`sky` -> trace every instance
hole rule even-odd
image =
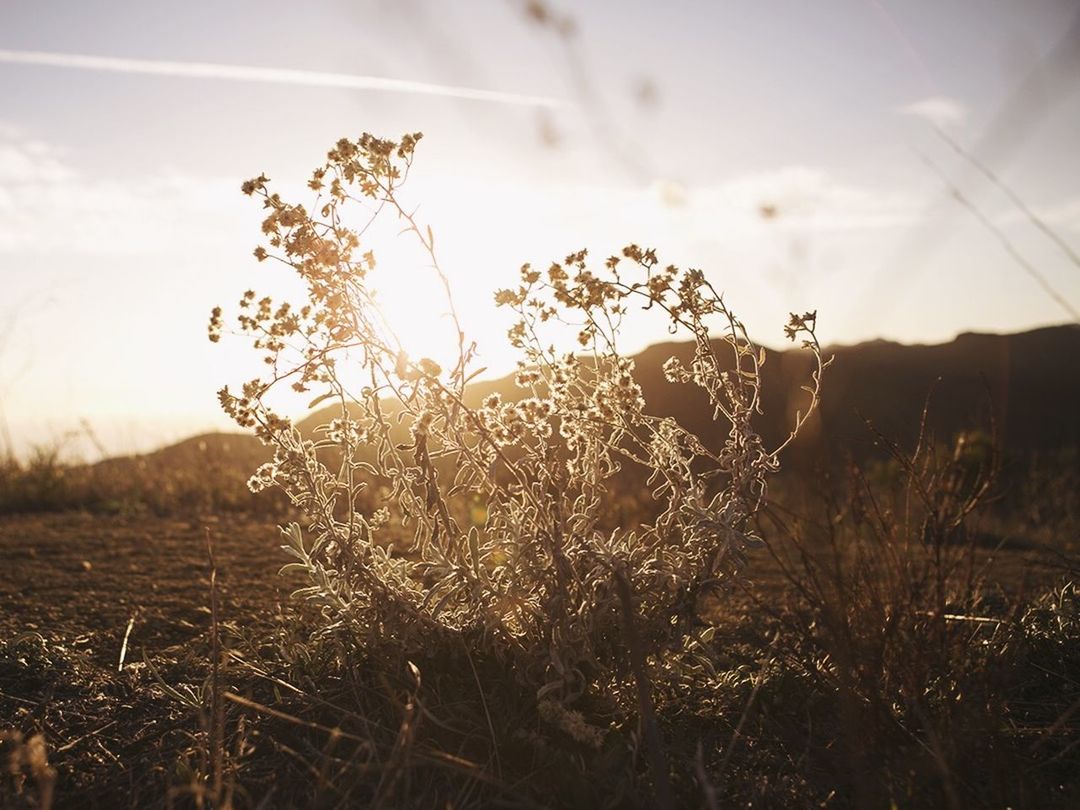
[[[285,196],[304,201],[303,182],[338,137],[425,132],[405,194],[432,227],[461,315],[491,374],[507,372],[515,360],[503,341],[508,316],[493,309],[492,291],[513,283],[522,262],[545,264],[585,246],[600,259],[629,242],[655,247],[662,261],[702,268],[761,344],[780,347],[788,311],[818,310],[822,342],[839,345],[880,338],[909,342],[944,342],[963,331],[1010,332],[1074,320],[1080,300],[1080,12],[1072,0],[879,0],[548,3],[545,23],[518,0],[363,0],[158,3],[0,0],[0,453],[54,444],[82,458],[147,450],[196,432],[229,428],[214,392],[249,377],[256,357],[242,340],[206,341],[208,310],[219,304],[230,310],[245,289],[285,290],[288,281],[251,258],[259,237],[260,209],[238,191],[241,181],[265,171]],[[434,280],[406,244],[382,234],[375,248],[386,307],[417,355],[436,354],[447,344],[448,320]],[[656,324],[634,326],[625,337],[628,351],[667,337]],[[993,183],[952,146],[959,146],[1001,181]],[[1031,222],[1025,208],[1053,231],[1057,243]]]

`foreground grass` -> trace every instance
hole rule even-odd
[[[3,806],[205,806],[650,806],[653,795],[631,684],[619,682],[562,714],[521,689],[501,661],[475,659],[465,638],[459,653],[433,660],[420,648],[392,658],[357,657],[335,633],[311,634],[303,606],[287,602],[270,525],[235,518],[214,524],[218,609],[211,611],[211,579],[201,521],[71,515],[6,518],[0,528],[7,565],[0,577],[4,622],[0,654],[0,716],[7,718],[2,756],[10,763],[0,788]],[[762,524],[771,546],[754,560],[755,579],[702,608],[702,630],[674,673],[651,684],[676,802],[682,806],[1070,807],[1080,795],[1080,598],[1071,584],[1078,572],[1065,528],[1054,546],[974,530],[961,542],[937,546],[909,533],[900,515],[854,509],[850,500],[802,517],[775,508]],[[211,665],[215,644],[221,652],[216,679]]]

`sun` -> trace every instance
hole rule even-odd
[[[445,369],[456,366],[459,352],[458,329],[453,318],[457,307],[453,287],[448,291],[428,256],[404,235],[381,243],[376,251],[377,264],[367,277],[369,287],[394,339],[411,359],[429,358]]]

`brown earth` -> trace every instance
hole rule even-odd
[[[204,697],[198,693],[209,672],[210,573],[204,528],[209,527],[214,541],[224,638],[228,650],[253,649],[236,641],[251,638],[258,647],[288,623],[281,621],[291,585],[276,574],[285,557],[279,547],[279,532],[271,522],[236,516],[186,520],[65,513],[0,517],[0,731],[43,732],[57,777],[57,807],[146,807],[188,803],[184,787],[197,782],[190,775],[201,768],[199,735],[205,728]],[[988,535],[975,543],[979,564],[988,563],[989,578],[1008,589],[1042,587],[1061,577],[1063,548],[1033,539],[1005,542],[1000,535]],[[776,562],[764,551],[754,555],[748,573],[756,584],[749,592],[733,592],[728,609],[734,614],[753,614],[770,593],[781,602],[785,584]],[[15,791],[0,773],[0,807],[36,807]],[[164,686],[186,689],[196,699],[187,706]],[[258,790],[273,793],[275,773],[271,770]],[[131,629],[122,670],[118,667],[128,625]],[[238,666],[227,677],[240,677]]]
[[[0,517],[0,727],[28,733],[43,731],[57,779],[57,806],[159,806],[183,779],[186,752],[200,723],[191,710],[158,687],[159,682],[200,685],[207,675],[210,573],[204,527],[211,527],[221,593],[221,619],[230,634],[272,625],[277,608],[288,597],[284,581],[275,574],[282,561],[277,530],[271,523],[241,518],[202,520],[108,517],[70,513]],[[29,806],[5,784],[0,783],[0,806]],[[125,632],[132,623],[122,672],[118,670]]]
[[[205,635],[209,618],[209,566],[205,528],[212,532],[225,620],[244,621],[264,619],[274,603],[286,597],[276,573],[282,562],[277,529],[272,523],[235,518],[188,521],[147,517],[117,517],[72,513],[0,517],[0,628],[6,638],[33,633],[53,641],[78,646],[98,665],[116,667],[127,623],[135,618],[129,641],[129,658],[140,649],[155,650]]]

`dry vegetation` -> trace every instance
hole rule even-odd
[[[593,269],[583,251],[538,272],[528,265],[498,300],[518,316],[509,338],[521,351],[520,398],[467,403],[473,353],[459,325],[459,362],[450,370],[405,354],[365,286],[376,263],[345,214],[357,206],[398,217],[426,251],[441,282],[434,238],[398,201],[418,136],[392,142],[368,137],[338,143],[311,179],[315,206],[286,204],[261,177],[245,185],[268,209],[259,259],[278,259],[300,275],[309,299],[298,307],[247,294],[239,323],[267,359],[267,376],[220,395],[227,412],[258,435],[274,456],[249,482],[262,501],[239,492],[237,458],[203,446],[164,461],[70,468],[48,455],[0,468],[0,512],[0,536],[3,549],[0,708],[3,712],[1,799],[10,806],[389,807],[473,806],[1072,807],[1080,795],[1080,596],[1076,591],[1078,513],[1075,463],[1004,470],[993,442],[970,432],[938,444],[924,427],[911,447],[876,436],[884,455],[835,475],[777,477],[786,440],[770,448],[757,432],[764,355],[701,273],[661,267],[652,251],[632,246]],[[631,361],[616,348],[620,323],[643,308],[692,342],[692,362],[665,365],[671,385],[695,388],[708,398],[716,435],[700,436],[649,409]],[[281,383],[338,405],[336,418],[310,434],[270,411],[263,399]],[[811,358],[804,408],[790,425],[793,442],[829,380],[809,312],[788,325]],[[581,345],[574,355],[552,351],[545,329],[570,323]],[[215,309],[210,336],[220,336],[225,318]]]

